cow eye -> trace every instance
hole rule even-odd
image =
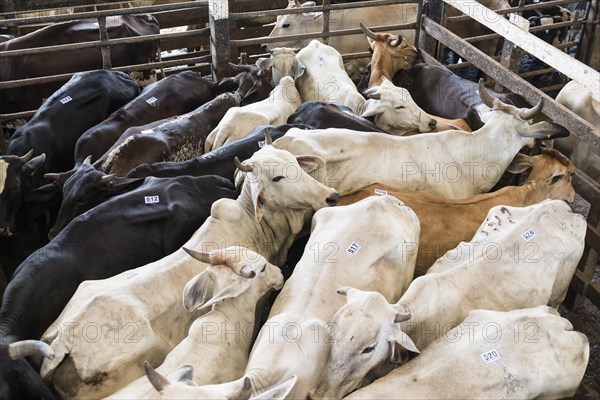
[[[403,109],[407,107],[400,105],[402,106],[396,106],[395,109]]]
[[[264,272],[266,269],[266,264],[265,264],[261,271],[259,272]]]
[[[372,352],[374,350],[375,346],[370,346],[366,348],[362,351],[362,354],[366,354]]]
[[[274,182],[278,182],[282,180],[283,178],[284,180],[284,176],[277,176],[273,178],[272,181]]]
[[[288,22],[283,22],[281,26],[281,28],[288,28],[290,25],[290,23]]]
[[[555,184],[565,176],[565,174],[558,174],[560,175],[553,176],[551,179],[550,185],[554,185]]]

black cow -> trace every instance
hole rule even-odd
[[[90,72],[75,74],[68,83],[46,100],[29,122],[18,129],[9,142],[6,156],[0,156],[0,219],[0,234],[9,235],[15,232],[17,221],[17,217],[24,195],[30,190],[43,185],[42,172],[56,172],[68,170],[73,167],[73,153],[76,141],[82,133],[103,120],[115,110],[135,97],[139,94],[139,87],[129,76],[121,72],[99,70]]]
[[[51,53],[12,57],[0,57],[0,81],[5,81],[74,72],[102,69],[101,52],[96,48],[89,48]],[[97,19],[89,19],[57,23],[12,40],[0,44],[0,51],[7,51],[98,40],[99,36]],[[0,90],[0,113],[10,113],[38,108],[44,99],[60,88],[65,81]],[[112,38],[119,38],[158,34],[160,29],[155,18],[149,15],[131,15],[127,16],[108,17],[106,21],[108,36]],[[155,60],[157,55],[157,47],[154,41],[140,43],[111,46],[111,62],[113,67],[146,63],[150,60]],[[144,79],[149,77],[148,70]]]
[[[175,251],[198,229],[210,214],[212,203],[221,198],[235,199],[238,195],[231,182],[223,178],[214,176],[193,177],[182,176],[174,178],[147,178],[144,183],[134,191],[115,197],[74,219],[54,240],[32,254],[19,266],[8,285],[3,298],[0,313],[0,393],[1,399],[22,398],[17,386],[35,395],[47,398],[51,397],[37,373],[22,359],[8,353],[8,345],[25,340],[39,338],[42,334],[58,316],[83,280],[103,279],[161,258]]]
[[[119,138],[127,128],[144,125],[155,121],[189,112],[211,100],[217,95],[225,91],[235,90],[235,86],[227,81],[224,85],[216,86],[209,80],[192,71],[184,71],[161,80],[149,86],[137,97],[116,111],[105,120],[82,134],[75,147],[75,159],[76,165],[80,165],[85,158],[91,155],[93,162],[103,155]]]
[[[121,176],[126,174],[139,164],[166,161],[185,161],[203,153],[205,139],[221,120],[229,108],[242,105],[244,99],[250,97],[254,101],[263,100],[268,94],[264,88],[270,88],[270,76],[256,66],[232,78],[238,82],[239,86],[235,93],[224,93],[187,114],[158,121],[142,126],[132,127],[126,130],[117,141],[94,165],[100,165],[103,171]]]
[[[406,88],[417,105],[430,114],[436,115],[444,118],[455,119],[461,118],[466,120],[473,130],[480,129],[483,125],[478,109],[486,108],[481,99],[478,92],[478,84],[460,77],[441,67],[420,63],[409,69],[397,71],[393,78],[393,83],[397,86]],[[492,90],[488,90],[493,97],[498,98],[506,104],[513,104],[518,107],[530,107],[528,103],[518,95],[510,94],[502,94]]]
[[[232,163],[236,156],[242,161],[249,158],[264,145],[265,131],[269,132],[273,140],[280,138],[291,128],[312,129],[309,125],[291,125],[287,124],[279,126],[259,126],[253,129],[249,135],[239,140],[184,162],[162,162],[150,164],[143,164],[130,171],[127,176],[129,178],[153,176],[162,177],[189,175],[195,176],[213,174],[221,176],[228,179],[233,182],[236,168]]]
[[[305,102],[287,119],[287,124],[302,124],[310,126],[314,129],[341,128],[349,129],[359,131],[388,133],[375,125],[375,124],[367,119],[352,112],[350,108],[346,106],[332,103],[318,102]]]

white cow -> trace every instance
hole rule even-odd
[[[205,144],[205,152],[209,152],[229,143],[240,139],[248,135],[256,126],[263,125],[281,125],[286,123],[287,119],[298,107],[302,102],[299,94],[294,84],[293,78],[286,76],[281,78],[278,85],[272,90],[267,99],[241,107],[233,107],[228,110],[215,128],[207,137]]]
[[[372,86],[363,93],[370,98],[365,104],[364,110],[362,112],[362,117],[374,117],[374,121],[377,126],[388,132],[395,135],[402,135],[410,131],[429,132],[437,126],[437,121],[415,103],[407,89],[396,86],[382,75],[382,83],[378,86]]]
[[[303,102],[316,101],[335,103],[348,106],[352,111],[360,115],[364,107],[365,99],[357,90],[355,85],[345,71],[341,55],[337,50],[316,40],[312,40],[308,45],[300,50],[296,57],[305,67],[304,73],[297,78],[296,83]]]
[[[571,81],[565,86],[561,90],[557,96],[556,101],[572,111],[596,127],[600,129],[600,101],[596,100],[592,97],[592,92],[575,81]],[[566,154],[588,175],[596,181],[600,181],[600,155],[589,150],[588,146],[575,138],[570,138],[559,143],[559,148]]]
[[[486,104],[493,108],[488,121],[482,128],[471,133],[457,130],[452,130],[439,133],[428,133],[407,137],[399,137],[378,133],[359,132],[343,129],[308,130],[290,129],[285,136],[275,141],[274,146],[298,154],[317,154],[325,160],[327,168],[312,173],[317,179],[334,187],[343,195],[375,183],[408,190],[423,191],[453,199],[461,199],[476,194],[487,192],[495,185],[517,153],[523,146],[532,147],[535,138],[544,139],[568,136],[568,131],[560,125],[548,122],[529,124],[529,120],[541,112],[543,100],[531,109],[520,109],[491,98],[480,80],[479,90]]]
[[[336,288],[342,285],[353,284],[364,288],[377,288],[386,299],[398,298],[412,278],[420,228],[418,220],[413,211],[391,195],[368,198],[348,206],[319,210],[313,217],[311,235],[302,257],[271,308],[268,320],[261,330],[252,350],[244,376],[250,379],[253,394],[257,394],[295,375],[298,379],[287,398],[304,399],[308,390],[315,386],[320,379],[330,344],[330,334],[335,332],[335,326],[329,324],[332,316],[343,304],[343,297],[336,295]],[[223,392],[228,393],[238,391],[244,383],[243,379],[214,387],[214,393]],[[205,398],[216,398],[202,388]],[[405,347],[413,348],[408,338]]]
[[[107,396],[143,374],[142,361],[147,360],[154,365],[160,364],[168,352],[183,340],[192,322],[199,315],[187,313],[181,305],[181,293],[187,281],[205,269],[206,265],[193,260],[185,251],[179,250],[163,259],[104,280],[83,282],[59,317],[43,336],[43,340],[51,344],[56,356],[53,360],[43,364],[41,372],[45,379],[52,379],[55,387],[64,398]],[[317,157],[307,156],[297,157],[267,145],[238,167],[246,171],[247,179],[237,200],[221,199],[213,204],[210,216],[184,247],[201,252],[236,245],[246,247],[265,257],[272,264],[281,265],[285,262],[287,251],[306,220],[317,209],[336,204],[339,194],[312,179],[302,168],[310,170],[323,161]]]
[[[367,26],[377,26],[395,24],[406,24],[416,22],[417,4],[397,4],[393,5],[330,11],[330,30],[357,29],[361,21]],[[269,37],[276,37],[309,33],[322,32],[323,17],[321,12],[309,12],[297,14],[291,14],[278,17],[277,21]],[[360,34],[329,37],[329,44],[343,54],[364,52],[370,47],[364,36]],[[358,78],[369,61],[368,58],[351,60],[346,65],[347,72],[350,76]],[[270,45],[263,45],[264,49],[281,46],[290,47],[302,47],[308,44],[310,39],[299,40],[295,39],[290,39]],[[295,0],[289,2],[287,9],[294,9],[316,5],[311,0],[302,4]],[[407,39],[411,45],[414,41],[414,29],[398,30],[398,32]]]
[[[414,280],[396,305],[387,304],[382,294],[341,289],[347,296],[348,303],[336,313],[331,322],[339,329],[321,382],[313,394],[313,398],[340,398],[358,386],[370,371],[376,377],[400,361],[386,343],[391,340],[400,342],[407,334],[421,350],[461,322],[472,309],[484,309],[504,311],[541,305],[557,307],[565,297],[570,281],[583,252],[586,223],[583,216],[572,213],[568,205],[560,200],[549,200],[527,207],[496,206],[492,209],[471,242],[464,242],[438,260],[425,275]]]
[[[462,324],[448,332],[445,339],[432,344],[417,357],[379,380],[349,395],[346,399],[512,399],[550,399],[569,398],[574,396],[585,372],[589,358],[589,342],[584,334],[573,330],[571,323],[560,316],[556,310],[546,306],[540,306],[506,312],[479,310],[470,312]]]
[[[184,364],[190,364],[196,372],[190,378],[194,383],[203,385],[227,382],[241,377],[247,362],[256,323],[257,304],[270,290],[279,290],[283,285],[283,277],[279,269],[257,253],[243,247],[231,247],[210,253],[204,253],[189,251],[193,257],[211,265],[185,285],[183,300],[184,306],[189,312],[206,309],[211,311],[194,321],[186,338],[170,352],[157,370],[161,373],[171,373]],[[114,399],[147,399],[160,397],[146,377],[144,375],[108,398]]]

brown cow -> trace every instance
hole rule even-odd
[[[571,178],[577,168],[567,158],[556,150],[543,148],[541,155],[530,157],[519,153],[508,168],[512,173],[520,173],[531,167],[531,172],[524,186],[512,186],[503,188],[495,192],[475,195],[463,200],[451,200],[421,192],[399,190],[378,184],[371,185],[342,197],[338,204],[345,205],[353,203],[370,196],[388,194],[397,197],[416,212],[421,222],[421,229],[415,275],[422,275],[440,257],[463,241],[469,241],[475,233],[491,208],[498,205],[517,206],[521,207],[534,204],[547,198],[560,199],[572,202],[575,196]]]

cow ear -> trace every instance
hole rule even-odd
[[[294,80],[295,80],[304,74],[305,70],[305,66],[302,62],[297,59],[295,59],[295,63],[294,64],[295,68],[294,75]]]
[[[192,312],[198,308],[206,304],[207,300],[213,297],[214,287],[214,278],[209,268],[210,267],[190,280],[185,286],[183,292],[183,303],[184,307],[187,311]]]
[[[253,181],[250,183],[252,200],[254,207],[255,215],[255,219],[258,224],[260,222],[264,213],[265,196],[263,183],[259,181]]]
[[[376,116],[383,113],[384,109],[380,102],[374,101],[370,99],[365,102],[365,107],[364,112],[360,115],[363,117],[371,117]],[[371,97],[373,96],[372,94]]]
[[[264,70],[268,70],[268,69],[272,68],[272,58],[259,58],[258,60],[257,58],[256,64],[258,67]]]
[[[37,188],[32,190],[25,195],[24,201],[31,203],[44,203],[49,201],[56,195],[60,192],[60,186],[54,183],[50,183]]]
[[[390,357],[390,362],[393,364],[403,364],[408,361],[409,356],[409,352],[420,353],[411,339],[398,327],[396,327],[394,335],[388,339],[391,348]]]
[[[229,400],[247,400],[251,397],[252,387],[250,379],[247,377],[242,377],[243,381],[241,383],[241,388],[237,389],[225,397]]]
[[[46,156],[43,152],[42,154],[38,156],[33,158],[24,164],[22,168],[25,173],[29,175],[31,175],[43,165],[45,161]]]
[[[301,168],[307,173],[309,173],[319,168],[325,168],[325,160],[319,156],[309,155],[300,155],[295,157],[296,158]]]
[[[189,386],[197,386],[193,380],[193,374],[194,370],[193,366],[185,364],[187,365],[182,365],[178,367],[175,371],[168,375],[167,379],[171,382],[178,382],[183,383]]]
[[[525,172],[528,169],[532,167],[535,162],[535,159],[519,152],[512,161],[507,168],[507,171],[513,174],[517,174]]]
[[[253,400],[281,399],[285,399],[289,394],[293,388],[297,381],[297,375],[293,375],[285,381],[271,387],[265,391],[253,397]]]
[[[145,178],[122,178],[118,177],[109,181],[107,185],[103,185],[102,190],[111,193],[115,193],[120,192],[126,189],[131,186],[142,183]]]
[[[240,276],[234,283],[226,287],[217,293],[212,296],[206,303],[197,308],[197,310],[203,310],[211,307],[216,304],[220,302],[228,299],[232,299],[237,297],[246,291],[252,283],[251,278],[244,278]]]
[[[56,398],[52,393],[40,376],[25,359],[17,359],[13,364],[19,380],[27,391],[36,398],[40,398],[46,400],[55,400]]]

